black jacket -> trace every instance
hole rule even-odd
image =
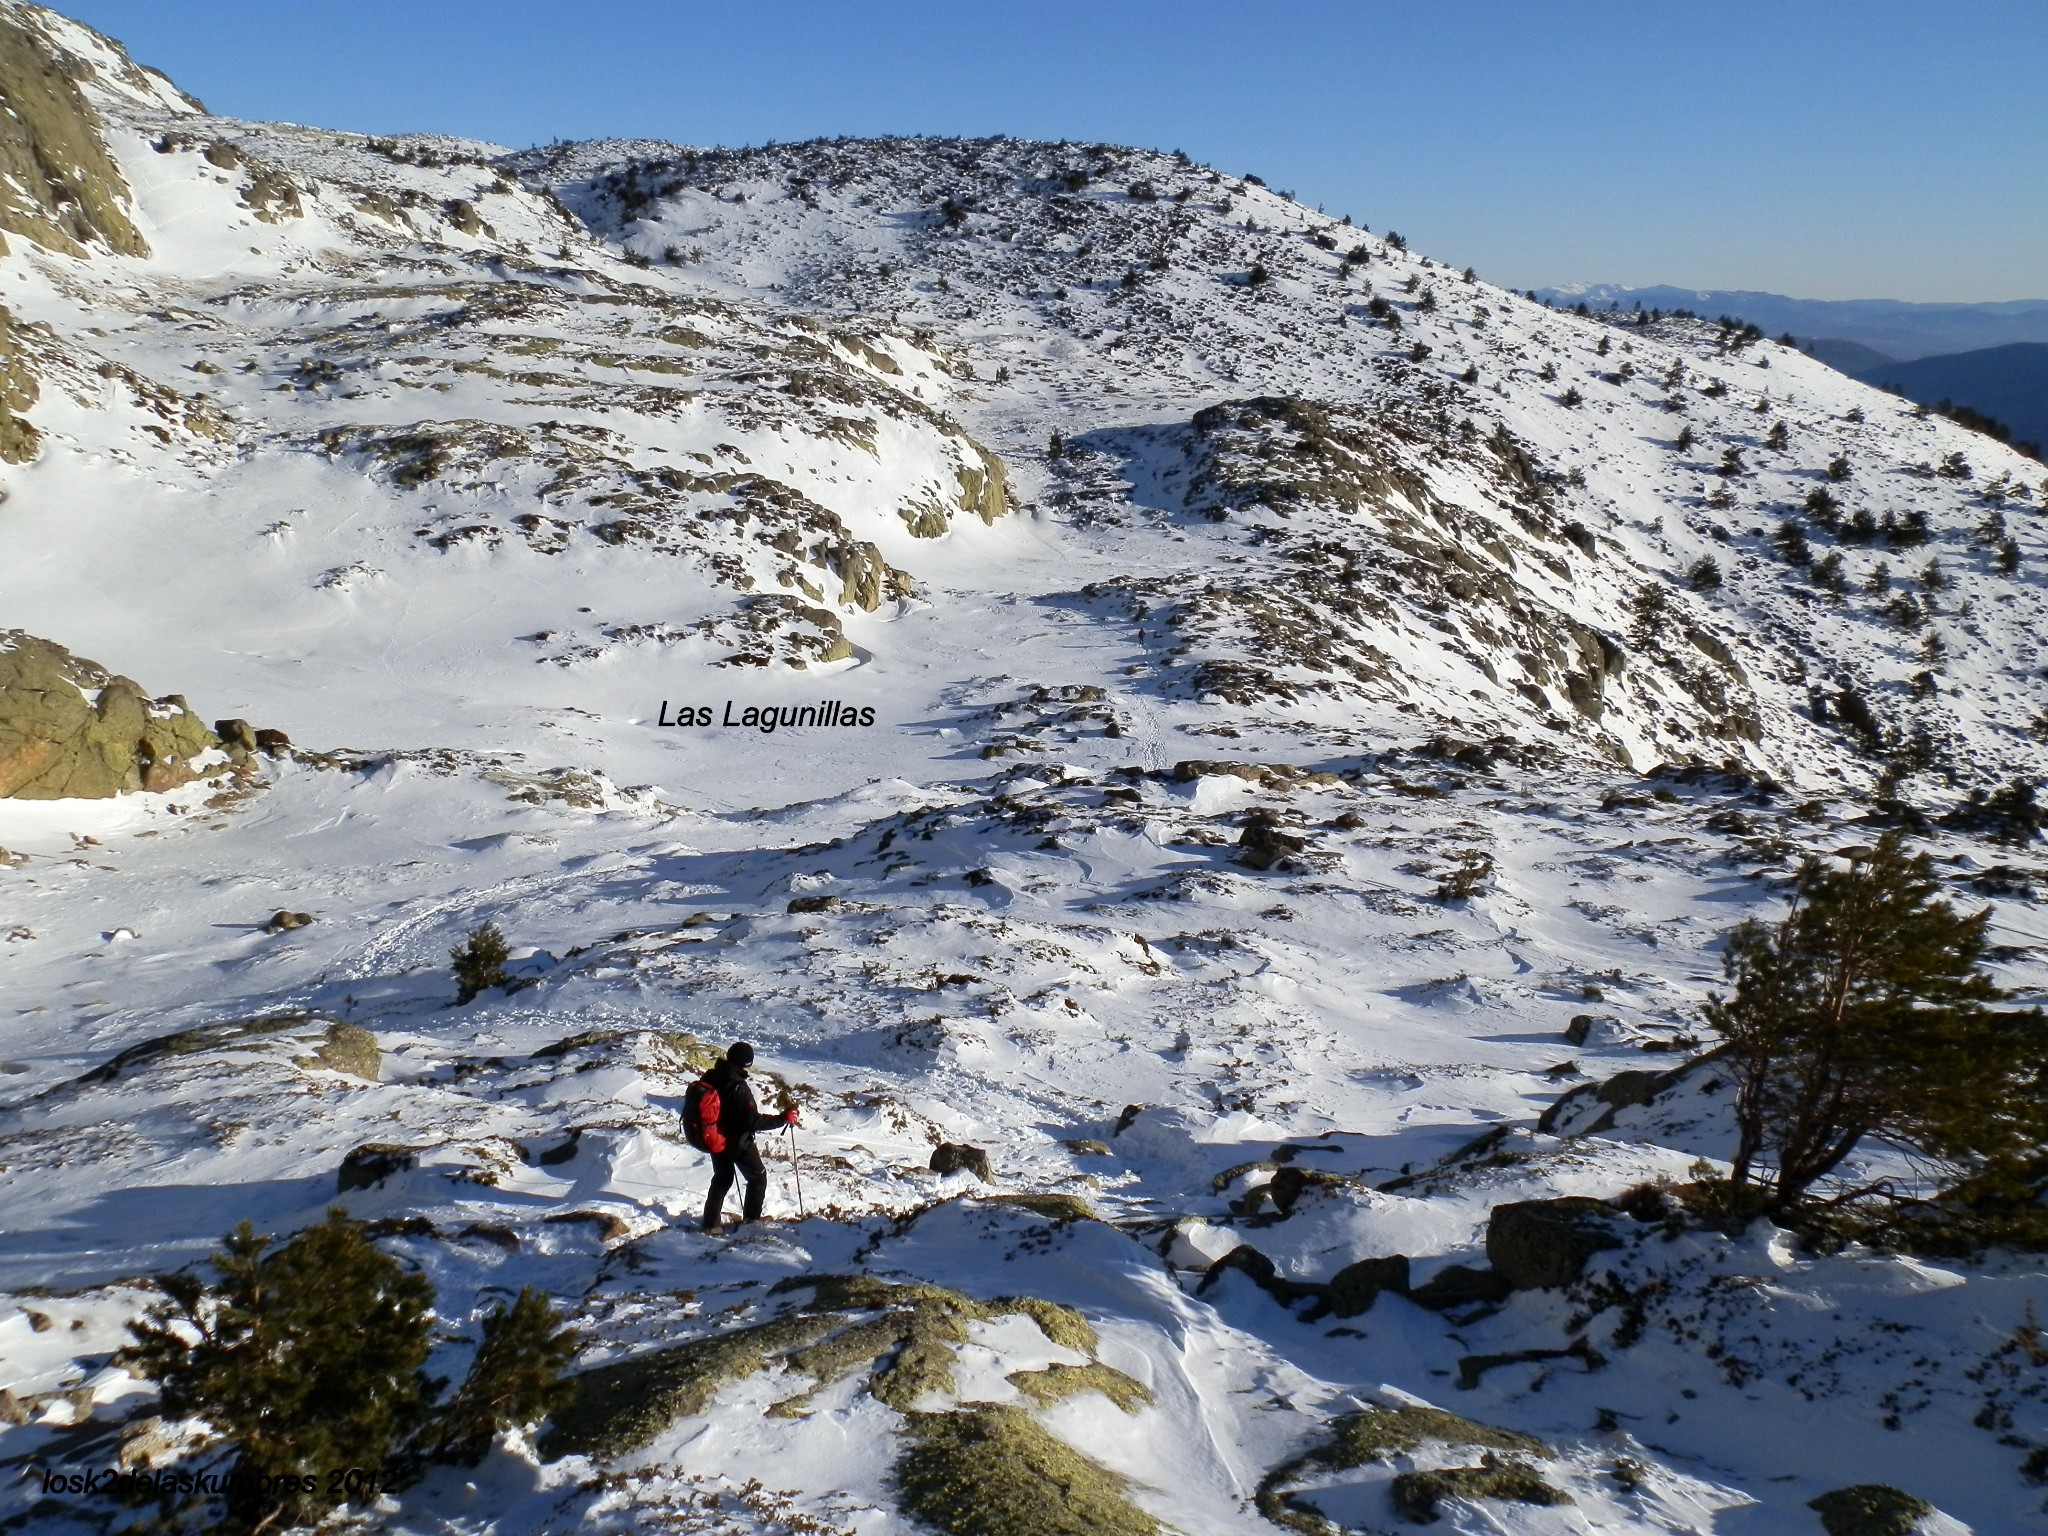
[[[761,1130],[780,1125],[780,1115],[764,1114],[759,1108],[744,1070],[722,1058],[705,1076],[720,1094],[719,1127],[730,1148],[750,1140]]]

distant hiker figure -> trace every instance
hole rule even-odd
[[[724,1228],[724,1203],[736,1175],[744,1177],[743,1222],[761,1217],[766,1185],[765,1167],[755,1139],[761,1129],[797,1124],[797,1111],[793,1108],[775,1116],[760,1112],[745,1073],[756,1055],[750,1042],[739,1041],[730,1046],[725,1056],[687,1090],[683,1111],[685,1136],[692,1146],[711,1154],[713,1174],[702,1220],[703,1230],[716,1233]]]

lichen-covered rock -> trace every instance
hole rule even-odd
[[[0,462],[25,463],[34,458],[40,445],[40,435],[35,427],[18,413],[34,405],[39,395],[39,387],[16,342],[16,329],[12,312],[0,305]]]
[[[1568,1197],[1552,1200],[1513,1202],[1493,1207],[1486,1235],[1486,1254],[1495,1272],[1515,1289],[1558,1288],[1577,1280],[1594,1254],[1621,1246],[1622,1240],[1615,1228],[1617,1213],[1602,1201],[1581,1197]]]
[[[199,776],[194,761],[220,744],[217,737],[177,694],[151,700],[135,682],[73,655],[63,647],[16,630],[0,632],[0,796],[30,799],[101,798],[142,790],[158,792],[179,787]]]
[[[984,523],[992,523],[1009,510],[1008,489],[1006,471],[998,458],[970,439],[969,445],[975,457],[975,463],[962,466],[957,472],[960,489],[959,504],[963,510],[980,517]]]
[[[448,202],[445,209],[450,224],[459,231],[473,237],[489,232],[490,226],[483,220],[474,203],[467,199],[455,199]]]
[[[148,255],[148,245],[128,217],[129,188],[107,148],[99,115],[83,94],[64,63],[28,14],[11,10],[0,14],[0,100],[8,109],[0,115],[0,229],[70,256],[84,256],[87,244],[98,243],[125,255]]]
[[[336,1071],[370,1082],[380,1079],[381,1054],[374,1035],[359,1026],[337,1021],[329,1024],[324,1038],[311,1057],[299,1064]]]
[[[1438,1517],[1438,1504],[1443,1498],[1489,1499],[1543,1506],[1571,1505],[1569,1496],[1542,1479],[1530,1466],[1512,1459],[1488,1455],[1479,1466],[1406,1472],[1397,1476],[1390,1485],[1390,1497],[1403,1516],[1414,1523],[1433,1523]]]
[[[896,1485],[907,1512],[926,1525],[952,1536],[1149,1536],[1160,1528],[1156,1520],[1129,1500],[1126,1480],[1053,1436],[1020,1408],[983,1404],[950,1413],[911,1413],[906,1430],[908,1445],[896,1468]]]
[[[1909,1536],[1917,1522],[1936,1511],[1933,1504],[1887,1484],[1861,1484],[1830,1491],[1810,1501],[1808,1506],[1818,1513],[1828,1536]]]
[[[241,202],[253,212],[259,222],[276,223],[283,219],[303,217],[304,213],[298,187],[286,174],[272,167],[258,165],[251,168],[251,179],[241,192]]]

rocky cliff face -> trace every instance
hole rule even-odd
[[[51,642],[13,630],[0,633],[0,796],[28,799],[103,798],[126,792],[171,790],[197,779],[221,742],[177,694],[153,699],[131,679],[113,674]]]
[[[0,116],[0,228],[49,249],[82,256],[92,246],[131,256],[146,256],[150,248],[129,217],[130,189],[108,149],[101,117],[74,77],[85,72],[72,55],[54,46],[36,7],[0,8],[0,95],[9,109]]]

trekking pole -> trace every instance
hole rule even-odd
[[[788,1147],[799,1210],[800,1218],[807,1218],[802,1194],[800,1169],[795,1144],[795,1126],[792,1122],[785,1127],[788,1133]]]

